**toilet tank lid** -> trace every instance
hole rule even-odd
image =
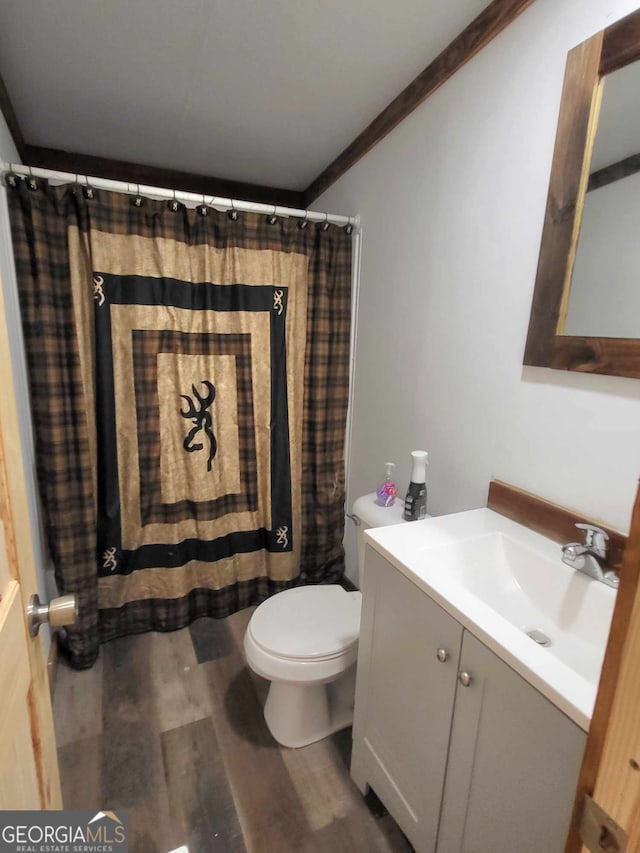
[[[365,527],[378,527],[402,523],[403,522],[404,502],[403,498],[397,497],[395,503],[390,507],[382,507],[376,503],[376,492],[358,497],[353,504],[353,513],[358,517]]]

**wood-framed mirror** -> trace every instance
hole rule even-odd
[[[640,9],[576,46],[568,53],[537,273],[524,359],[525,365],[640,378]]]

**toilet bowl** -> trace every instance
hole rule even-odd
[[[247,662],[253,671],[271,682],[264,710],[266,724],[276,741],[287,747],[303,747],[350,725],[353,719],[357,649],[360,626],[361,592],[349,591],[336,584],[300,586],[277,593],[260,604],[253,614],[245,632],[244,646]],[[376,505],[373,493],[356,499],[353,509],[358,529],[358,571],[361,578],[364,555],[363,531],[371,527],[402,523],[403,502],[398,500],[393,507],[385,508]]]

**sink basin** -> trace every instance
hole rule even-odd
[[[579,573],[562,563],[560,545],[488,509],[481,509],[367,532],[367,541],[483,642],[587,731],[591,718],[616,595],[614,590]]]
[[[549,653],[559,658],[586,678],[597,681],[607,640],[614,595],[602,584],[593,582],[563,564],[559,557],[551,560],[504,533],[491,533],[446,547],[428,555],[426,559],[438,561],[438,567],[454,581],[473,594],[524,633],[537,632],[546,637]],[[609,613],[609,619],[600,618],[603,613]]]

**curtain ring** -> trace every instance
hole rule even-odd
[[[239,216],[238,212],[234,206],[234,200],[230,197],[230,203],[231,209],[227,211],[228,218],[233,221],[237,221]]]
[[[273,213],[267,216],[267,223],[271,225],[272,225],[276,224],[277,220],[277,216],[276,214],[277,210],[277,206],[275,204],[274,206]]]
[[[33,174],[32,166],[30,164],[28,167],[29,173],[29,177],[27,181],[27,185],[30,190],[34,191],[38,190],[39,186],[37,178]]]
[[[309,223],[308,218],[308,210],[304,210],[304,218],[298,222],[298,226],[301,230],[305,230],[308,226]]]
[[[17,177],[15,173],[13,168],[13,164],[9,162],[9,171],[5,177],[8,185],[15,188],[17,185]]]
[[[353,231],[353,226],[351,221],[352,217],[350,216],[349,215],[347,224],[344,228],[344,231],[348,234],[346,235],[351,235]]]
[[[86,185],[83,189],[83,194],[85,198],[90,200],[94,198],[95,194],[94,190],[89,183],[88,176],[83,176],[85,177]]]
[[[177,190],[173,189],[173,200],[170,200],[168,203],[169,208],[174,212],[178,212],[180,208],[180,204],[176,197],[176,191]]]
[[[326,232],[329,228],[330,224],[328,220],[328,213],[325,213],[325,219],[321,226],[321,230]]]
[[[202,205],[198,208],[200,215],[204,216],[205,218],[208,214],[208,208],[206,204],[205,192],[202,195]]]
[[[137,208],[141,208],[144,200],[140,194],[140,186],[138,182],[136,185],[136,194],[132,200],[132,204]]]

